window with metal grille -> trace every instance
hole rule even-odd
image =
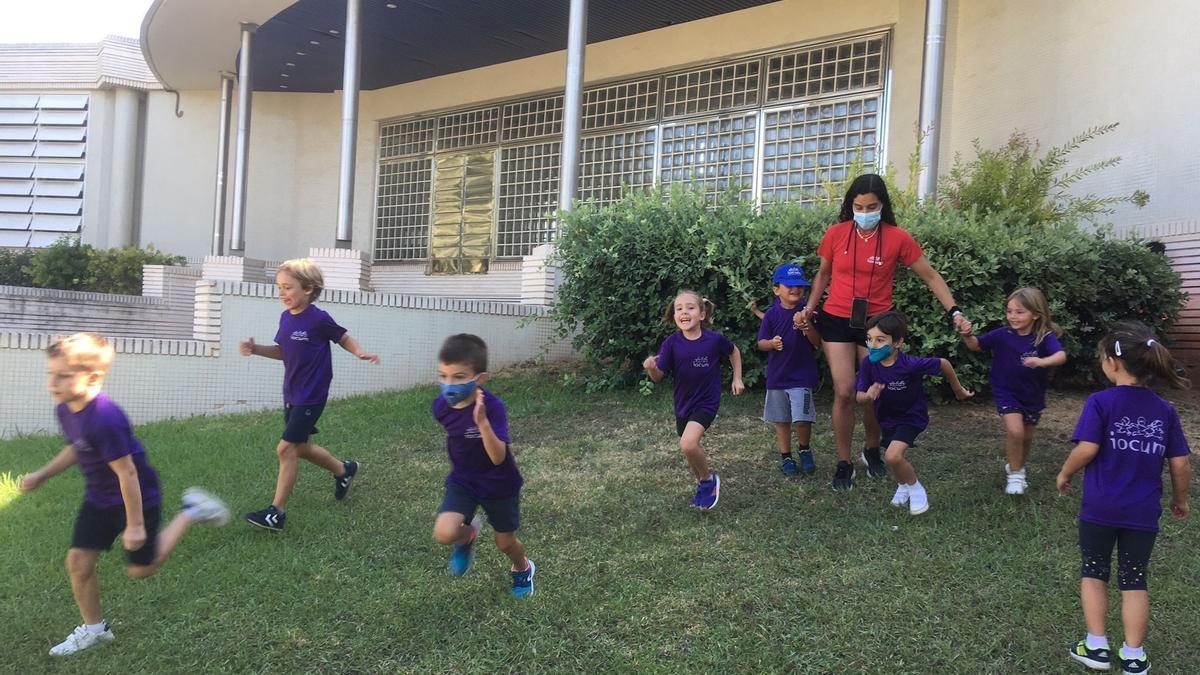
[[[882,87],[885,72],[886,36],[877,36],[768,56],[767,61],[766,101],[770,103],[792,99],[846,93],[859,90]]]
[[[657,116],[659,84],[658,78],[654,78],[585,90],[583,97],[583,115],[582,126],[585,131],[590,130],[643,123],[655,120]]]
[[[578,199],[583,200],[593,200],[603,205],[619,200],[625,190],[645,190],[651,187],[654,181],[654,158],[657,127],[639,129],[582,138],[581,145]]]
[[[496,144],[498,139],[498,126],[499,110],[495,107],[453,113],[439,117],[437,127],[437,150],[444,150]]]
[[[502,148],[500,154],[500,174],[496,257],[527,256],[536,246],[550,241],[558,227],[552,216],[558,206],[560,141]]]
[[[89,95],[2,94],[0,98],[0,247],[46,247],[64,235],[73,235],[81,231],[89,107]]]
[[[554,96],[507,104],[503,106],[502,136],[502,141],[513,141],[562,134],[562,126],[563,96]]]
[[[761,59],[754,59],[725,65],[665,75],[663,89],[663,117],[667,118],[732,109],[758,104],[759,80]]]
[[[679,183],[702,186],[709,195],[718,195],[733,186],[748,194],[753,183],[757,112],[735,116],[663,125],[662,132],[659,175],[663,184]]]
[[[823,181],[839,182],[845,179],[847,170],[857,159],[869,166],[876,163],[879,140],[880,96],[873,96],[816,103],[765,111],[763,129],[764,139],[760,189],[763,201],[788,201],[811,202],[824,197]]]
[[[435,126],[435,119],[430,118],[384,125],[381,129],[380,148],[380,158],[385,160],[397,157],[431,153],[434,148]]]
[[[386,261],[424,259],[428,256],[428,246],[430,215],[432,158],[422,158],[382,164],[379,170],[375,231],[375,259]]]

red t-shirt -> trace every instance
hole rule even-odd
[[[831,315],[843,318],[850,317],[853,297],[868,297],[868,314],[873,315],[892,308],[893,283],[898,261],[908,267],[923,256],[923,249],[909,233],[892,224],[881,224],[876,235],[865,242],[854,232],[855,224],[851,221],[845,221],[828,228],[817,252],[832,263],[832,276],[822,311]]]

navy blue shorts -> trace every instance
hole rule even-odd
[[[498,533],[512,533],[520,528],[519,493],[510,497],[498,499],[486,499],[478,498],[465,488],[457,483],[447,480],[445,484],[445,493],[441,504],[438,509],[438,513],[452,512],[462,514],[467,522],[473,518],[477,507],[482,507],[493,530]]]
[[[1116,546],[1118,553],[1118,584],[1122,591],[1146,590],[1148,566],[1158,532],[1106,526],[1080,520],[1078,525],[1079,541],[1081,552],[1081,577],[1098,579],[1106,583],[1110,580],[1112,551]]]
[[[320,433],[315,424],[323,412],[325,403],[315,405],[301,406],[285,405],[284,410],[285,428],[281,437],[285,441],[298,444],[307,442],[312,434]]]
[[[694,411],[686,416],[676,416],[676,422],[677,434],[681,437],[689,422],[694,421],[700,424],[707,430],[711,425],[715,419],[717,413],[706,411]]]
[[[1021,407],[1013,406],[998,406],[997,411],[1000,416],[1011,414],[1020,414],[1025,425],[1031,426],[1035,426],[1040,422],[1041,411],[1033,412]]]
[[[95,550],[110,550],[113,543],[124,531],[126,523],[126,512],[124,506],[109,508],[100,508],[85,501],[79,510],[75,524],[71,544],[72,548]],[[146,542],[139,550],[126,552],[129,563],[142,566],[152,564],[155,558],[157,534],[160,522],[160,505],[155,505],[143,509],[144,524],[146,532]]]
[[[885,451],[892,441],[899,441],[905,443],[910,447],[916,447],[915,440],[923,430],[919,428],[909,425],[900,425],[893,429],[883,429],[880,447]]]

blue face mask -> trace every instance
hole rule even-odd
[[[868,357],[871,363],[877,363],[887,358],[894,351],[891,344],[880,347],[868,347]]]
[[[856,224],[860,229],[867,230],[872,230],[877,227],[881,220],[881,211],[867,213],[854,213],[853,218]]]
[[[468,398],[474,393],[476,386],[476,380],[474,379],[465,383],[453,384],[439,383],[441,394],[450,405],[456,405],[462,402]]]

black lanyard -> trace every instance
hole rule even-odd
[[[875,260],[879,262],[871,262],[871,270],[868,282],[868,291],[865,297],[869,300],[870,294],[873,284],[873,278],[875,269],[882,261],[882,237],[884,225],[881,221],[878,229]],[[854,250],[852,256],[852,298],[861,297],[857,295],[856,279],[857,271],[857,242],[860,237],[857,236],[857,225],[851,221],[850,235],[853,239],[853,244]],[[844,253],[850,249],[850,240],[848,239]]]

